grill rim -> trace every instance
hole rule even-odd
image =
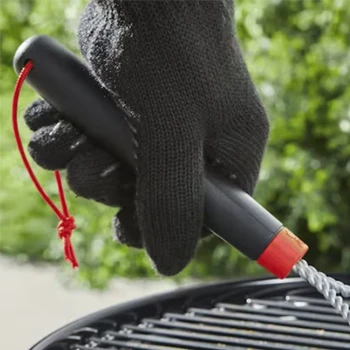
[[[155,311],[151,314],[143,314],[131,321],[127,321],[119,322],[121,327],[126,324],[141,321],[146,318],[159,317],[166,312],[170,312],[174,309],[177,312],[186,311],[188,308],[205,303],[206,308],[220,302],[224,298],[233,297],[236,293],[241,299],[246,297],[244,290],[255,288],[269,288],[279,286],[277,295],[283,295],[281,289],[292,287],[295,288],[306,287],[310,285],[299,277],[291,277],[281,280],[271,277],[261,277],[259,278],[249,278],[221,281],[222,282],[201,283],[185,287],[181,287],[169,292],[163,293],[159,293],[149,296],[114,305],[92,313],[77,319],[55,330],[35,344],[28,350],[46,350],[49,346],[74,334],[78,329],[91,327],[99,321],[114,318],[136,315],[142,309],[151,308]],[[350,284],[350,274],[342,273],[329,274],[329,276]],[[228,294],[227,289],[233,290]],[[215,293],[218,297],[214,299]],[[209,297],[210,305],[208,302]]]

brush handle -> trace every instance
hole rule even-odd
[[[15,55],[14,62],[15,71],[19,73],[28,61],[33,61],[34,67],[28,76],[27,83],[32,87],[48,102],[64,115],[67,121],[71,122],[83,133],[92,138],[102,146],[117,157],[134,167],[133,149],[131,132],[126,122],[126,115],[111,98],[109,93],[99,84],[82,61],[75,55],[50,37],[39,35],[26,40],[18,49]],[[300,251],[288,259],[283,257],[291,255],[286,241],[289,237],[280,222],[246,193],[222,176],[211,169],[207,167],[204,181],[205,197],[205,226],[222,239],[235,247],[252,260],[257,260],[263,266],[278,277],[282,278],[288,275],[297,259],[300,259]],[[287,259],[285,263],[279,259]]]

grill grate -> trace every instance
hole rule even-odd
[[[66,336],[55,341],[46,347],[38,347],[33,350],[85,350],[89,349],[100,350],[135,350],[139,349],[172,350],[208,349],[212,350],[235,349],[264,349],[268,350],[279,349],[291,350],[316,349],[330,350],[335,349],[350,349],[350,328],[342,317],[337,315],[332,307],[310,287],[299,281],[294,286],[280,287],[278,283],[274,285],[268,283],[243,291],[229,292],[223,288],[216,295],[211,290],[211,300],[206,296],[205,301],[196,302],[196,297],[192,294],[190,298],[165,298],[163,305],[160,304],[150,312],[136,310],[129,312],[124,311],[117,317],[112,314],[107,318],[95,319],[94,324],[78,328]]]

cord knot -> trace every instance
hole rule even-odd
[[[68,216],[60,221],[57,227],[58,231],[59,238],[62,239],[70,239],[71,236],[73,231],[76,227],[74,217]]]
[[[66,217],[60,221],[57,227],[58,235],[61,240],[63,240],[64,247],[65,259],[70,262],[73,268],[74,268],[78,267],[78,263],[75,254],[71,241],[71,236],[73,231],[76,227],[74,217],[70,216]]]

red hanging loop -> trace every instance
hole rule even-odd
[[[22,70],[17,81],[14,92],[12,106],[12,118],[13,130],[18,149],[25,167],[32,181],[40,194],[45,201],[52,209],[60,221],[57,228],[59,238],[63,241],[64,247],[65,259],[70,262],[73,268],[79,267],[71,241],[71,236],[73,231],[76,227],[74,221],[74,217],[70,216],[67,205],[64,193],[61,177],[59,172],[55,170],[55,175],[62,211],[56,206],[46,193],[40,184],[35,175],[26,156],[20,136],[17,117],[18,113],[18,105],[20,93],[25,80],[33,68],[33,64],[30,60]]]

